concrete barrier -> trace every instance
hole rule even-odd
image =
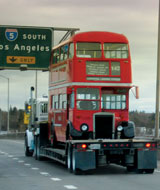
[[[23,132],[19,132],[17,133],[12,133],[4,134],[0,134],[0,139],[18,139],[16,140],[20,139],[18,140],[24,140],[24,137],[25,133]]]

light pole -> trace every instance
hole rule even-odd
[[[158,26],[158,42],[157,57],[157,74],[156,89],[156,110],[155,125],[155,138],[159,138],[159,104],[160,96],[159,98],[160,94],[160,0],[159,1],[159,11]]]
[[[8,82],[8,98],[7,103],[8,111],[7,124],[7,132],[9,132],[9,127],[10,129],[9,124],[10,117],[9,110],[9,78],[6,77],[2,75],[0,75],[0,77],[1,77],[7,80]]]

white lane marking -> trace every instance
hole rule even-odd
[[[31,164],[26,163],[23,165],[27,166],[31,166]]]
[[[160,172],[159,170],[155,170],[155,172]]]
[[[8,153],[4,152],[1,151],[2,154],[8,155]]]
[[[18,158],[11,158],[14,160],[18,160]]]
[[[22,160],[17,161],[20,163],[24,163],[24,161]]]
[[[56,181],[61,181],[63,179],[57,178],[50,178],[51,180]]]
[[[71,185],[64,185],[65,188],[70,189],[79,189],[75,186]]]
[[[39,168],[30,168],[33,170],[39,170]]]
[[[8,155],[8,157],[12,158],[14,156],[12,155]]]
[[[41,176],[42,175],[48,176],[50,174],[46,172],[40,172]]]

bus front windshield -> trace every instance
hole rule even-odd
[[[101,43],[94,43],[82,42],[78,42],[76,45],[76,53],[77,57],[88,58],[100,58],[102,54],[101,49]]]
[[[77,109],[80,110],[99,110],[101,106],[101,109],[105,109],[112,110],[116,109],[117,110],[123,110],[127,108],[126,103],[126,94],[116,94],[112,92],[113,93],[106,93],[105,91],[101,93],[102,95],[100,99],[100,89],[96,88],[78,88],[77,91],[76,99]]]
[[[98,88],[78,88],[77,91],[77,109],[80,110],[99,110],[100,97],[99,95],[100,93]]]
[[[128,58],[129,54],[128,53],[128,44],[118,43],[104,43],[104,52],[105,58],[113,58],[122,59],[120,58],[124,59]]]

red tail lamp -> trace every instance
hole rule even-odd
[[[151,143],[146,143],[145,147],[146,146],[148,148],[152,147],[151,146]]]

